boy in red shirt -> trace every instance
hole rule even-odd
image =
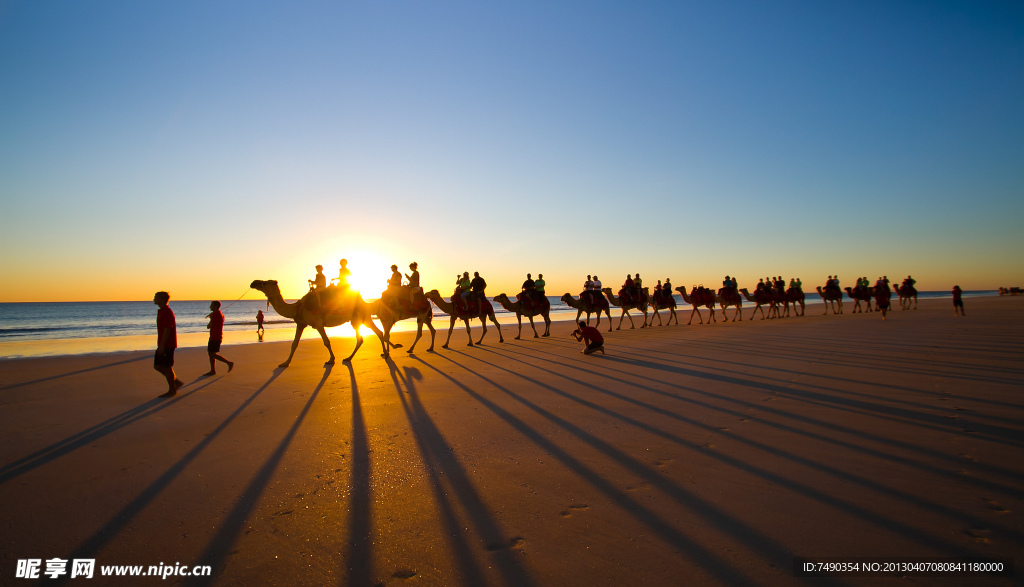
[[[581,353],[588,355],[598,351],[605,355],[603,344],[603,336],[597,328],[587,326],[585,322],[580,321],[578,324],[578,329],[571,334],[578,341],[583,341],[586,347]]]
[[[171,397],[175,395],[177,390],[185,383],[176,377],[173,369],[174,359],[174,351],[177,345],[176,340],[176,330],[175,315],[168,305],[169,299],[169,294],[163,290],[154,294],[154,304],[159,306],[157,317],[158,343],[154,358],[154,369],[164,375],[169,387],[168,391],[158,397]]]
[[[219,352],[222,341],[225,317],[220,310],[221,305],[221,301],[212,301],[210,305],[211,314],[207,315],[210,321],[207,327],[210,331],[210,336],[208,344],[208,352],[211,370],[202,376],[212,376],[216,374],[215,365],[216,360],[222,361],[228,365],[228,373],[233,369],[233,362],[229,361],[220,355]]]

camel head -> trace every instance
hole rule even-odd
[[[570,301],[575,301],[575,298],[569,293],[565,293],[561,298],[561,299],[564,303],[568,303]]]
[[[506,301],[510,301],[509,297],[505,294],[503,293],[496,296],[493,299],[494,302],[501,303],[502,298]]]
[[[250,284],[250,288],[258,290],[268,297],[272,295],[281,296],[277,280],[255,280]]]

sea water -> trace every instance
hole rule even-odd
[[[128,301],[124,302],[54,302],[0,303],[0,358],[36,355],[132,350],[154,347],[156,338],[156,306],[150,301]],[[252,332],[254,342],[257,311],[263,310],[268,340],[289,340],[293,334],[294,322],[280,316],[262,300],[242,300],[234,302],[224,302],[222,309],[225,315],[225,342],[240,339],[230,333]],[[205,346],[206,338],[200,334],[207,332],[210,301],[181,301],[172,299],[170,305],[175,313],[180,346]],[[572,319],[576,311],[567,305],[557,296],[548,296],[555,319]],[[496,303],[491,303],[500,322],[516,324],[515,317]],[[950,298],[949,291],[923,291],[918,294],[919,299]],[[997,290],[964,291],[964,297],[998,295]],[[331,336],[353,336],[353,330],[346,326],[330,331]],[[813,291],[806,296],[807,305],[820,304],[823,300]],[[398,323],[396,330],[415,329],[415,321],[408,320]],[[43,344],[49,341],[75,341],[88,344],[66,345]],[[434,306],[433,316],[448,321],[447,315]],[[680,309],[689,308],[676,293],[675,298]],[[132,344],[119,344],[117,339],[134,340]],[[144,344],[137,341],[141,337],[149,337]],[[612,314],[616,319],[619,313],[613,306]],[[313,330],[307,335],[318,336]],[[59,348],[72,349],[61,352]]]

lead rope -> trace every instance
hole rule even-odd
[[[232,303],[221,309],[222,311],[225,310],[233,305],[242,299],[248,292],[251,288],[247,288],[239,298],[232,302]]]

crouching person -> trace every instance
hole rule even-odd
[[[584,342],[585,348],[581,353],[588,355],[598,351],[605,355],[603,336],[597,328],[593,327],[587,326],[585,322],[580,321],[578,324],[578,329],[571,334],[576,340]]]

